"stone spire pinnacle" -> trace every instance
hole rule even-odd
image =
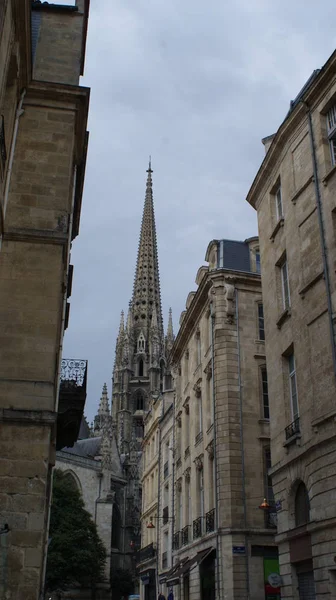
[[[157,244],[153,197],[151,158],[147,172],[147,178],[145,199],[142,220],[137,260],[132,302],[133,322],[135,328],[144,330],[147,340],[151,323],[154,306],[156,307],[158,327],[161,333],[163,328],[162,321],[161,299],[159,275]]]
[[[108,396],[107,387],[106,383],[104,383],[102,393],[98,410],[98,415],[110,415],[109,403]]]
[[[132,330],[133,319],[132,318],[132,303],[130,300],[129,305],[129,307],[128,312],[126,324],[126,330],[129,336],[131,334]]]
[[[172,314],[172,310],[170,307],[169,310],[168,322],[167,331],[167,338],[174,339],[173,327]]]
[[[124,312],[122,309],[121,313],[119,329],[119,338],[124,332]]]

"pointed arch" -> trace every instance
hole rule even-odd
[[[63,472],[64,480],[65,478],[67,482],[73,489],[77,489],[81,494],[82,492],[82,488],[80,480],[76,474],[76,473],[69,469]]]
[[[144,375],[144,362],[143,358],[140,358],[138,362],[138,375],[139,377],[143,377]]]

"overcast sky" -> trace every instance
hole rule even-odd
[[[276,131],[288,110],[290,100],[295,97],[313,70],[322,66],[335,48],[335,0],[324,0],[321,6],[314,0],[177,0],[91,0],[85,71],[81,84],[92,87],[89,121],[90,140],[79,237],[73,243],[74,276],[69,327],[65,336],[64,357],[89,359],[86,413],[90,422],[97,410],[103,382],[107,383],[110,397],[116,338],[121,309],[126,310],[131,296],[144,197],[148,154],[152,155],[153,178],[163,311],[166,325],[169,306],[173,309],[175,330],[188,293],[195,288],[195,275],[204,258],[209,240],[216,238],[244,239],[257,234],[256,214],[244,199],[265,153],[260,139]]]

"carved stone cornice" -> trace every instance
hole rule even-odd
[[[195,458],[194,461],[196,467],[199,471],[203,470],[203,462],[204,456],[205,455],[201,454]]]
[[[207,446],[206,445],[206,450],[208,453],[210,461],[214,459],[214,440],[211,440]]]
[[[207,380],[211,379],[212,375],[212,360],[210,360],[206,366],[204,370],[205,375]]]
[[[200,398],[202,393],[201,385],[202,381],[202,379],[200,378],[193,387],[193,389],[197,398]]]

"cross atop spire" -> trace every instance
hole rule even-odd
[[[147,340],[151,323],[154,305],[156,307],[158,327],[161,333],[163,328],[162,321],[161,299],[159,275],[157,244],[155,220],[153,199],[151,157],[150,157],[147,172],[147,177],[145,198],[139,243],[135,277],[132,302],[133,312],[133,322],[136,329],[142,329]]]

